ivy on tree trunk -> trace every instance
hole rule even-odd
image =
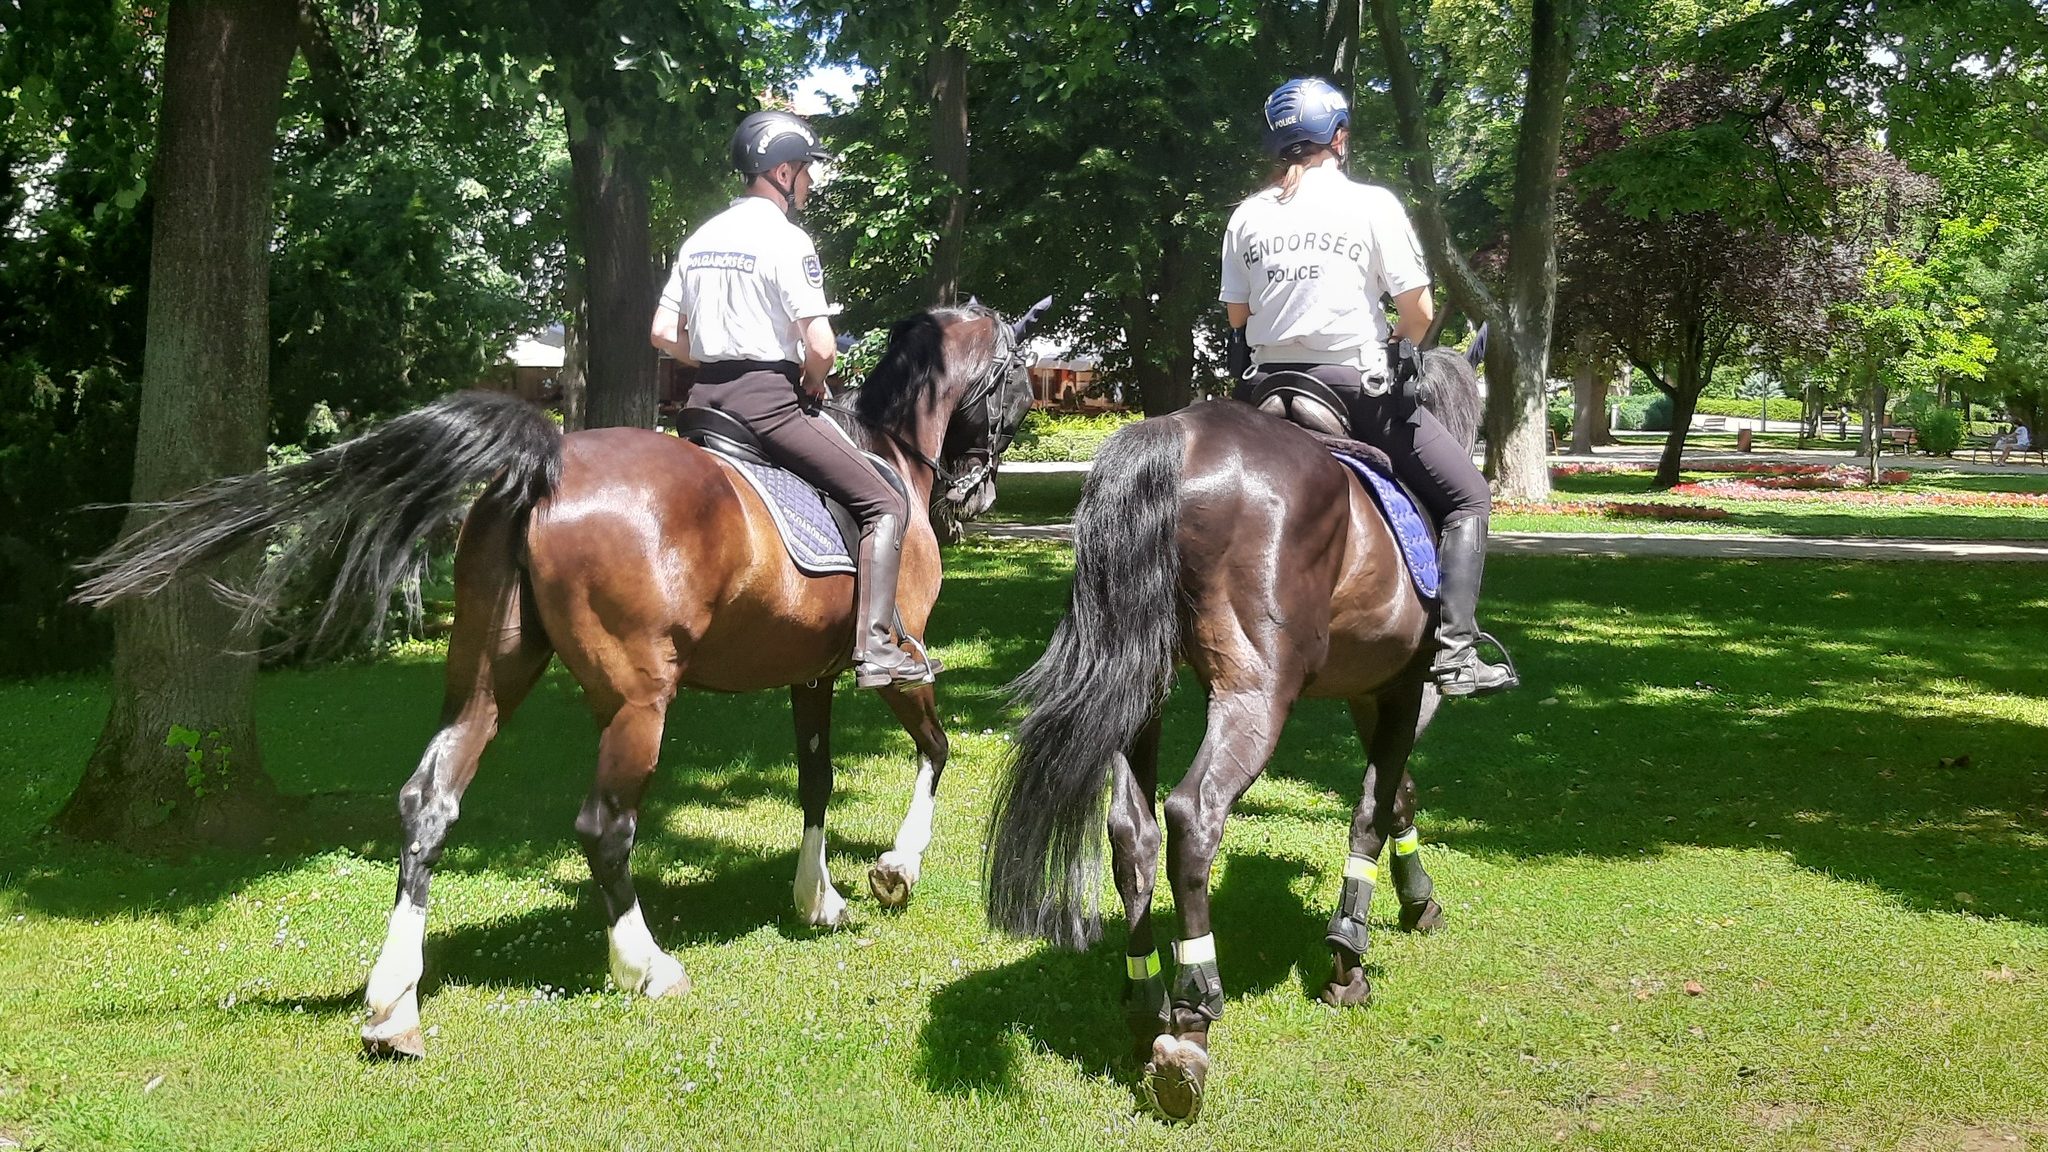
[[[299,30],[294,0],[186,0],[170,7],[153,189],[155,196],[142,397],[133,496],[137,502],[160,500],[215,478],[262,468],[268,420],[269,248],[273,236],[272,169],[280,102]],[[264,825],[250,816],[273,803],[276,789],[262,767],[252,712],[255,657],[228,652],[248,641],[235,635],[235,613],[210,592],[211,582],[247,574],[259,558],[246,552],[219,566],[189,572],[156,595],[117,611],[112,708],[83,778],[54,823],[71,834],[138,845],[246,834]],[[131,512],[127,527],[138,527],[149,513]]]

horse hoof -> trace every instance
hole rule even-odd
[[[364,1054],[367,1059],[374,1061],[416,1061],[424,1058],[424,1038],[419,1028],[412,1028],[390,1037],[376,1038],[366,1034],[362,1038]]]
[[[1151,1061],[1146,1065],[1142,1089],[1147,1103],[1153,1112],[1170,1123],[1191,1123],[1197,1119],[1201,1108],[1210,1063],[1208,1054],[1201,1045],[1169,1035],[1160,1035],[1153,1041]]]
[[[890,910],[899,910],[907,905],[916,880],[894,865],[887,863],[879,863],[871,867],[868,876],[870,890],[881,907]]]
[[[691,991],[692,985],[686,973],[678,965],[672,978],[665,976],[650,976],[642,988],[642,993],[647,999],[679,998],[686,995]]]
[[[1341,973],[1335,974],[1320,992],[1319,997],[1323,1002],[1333,1007],[1342,1008],[1364,1007],[1369,1004],[1372,998],[1371,984],[1362,967],[1352,967],[1347,975]]]
[[[1429,899],[1419,906],[1403,906],[1400,913],[1399,927],[1402,931],[1426,934],[1431,933],[1441,926],[1444,914],[1441,905],[1433,899]]]

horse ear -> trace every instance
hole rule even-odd
[[[1036,303],[1022,316],[1012,324],[1013,337],[1018,340],[1022,340],[1028,331],[1036,322],[1042,313],[1052,305],[1053,297],[1048,295]]]
[[[1489,327],[1488,323],[1482,323],[1466,351],[1465,357],[1470,365],[1476,370],[1480,367],[1485,357]]]

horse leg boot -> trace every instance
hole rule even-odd
[[[1497,666],[1480,658],[1476,645],[1482,637],[1498,646],[1498,642],[1478,630],[1475,616],[1486,550],[1487,522],[1485,516],[1473,516],[1450,523],[1443,529],[1440,550],[1441,581],[1439,619],[1436,638],[1439,646],[1430,671],[1439,689],[1446,696],[1484,695],[1514,687],[1519,683],[1511,662]]]
[[[857,597],[856,639],[853,657],[856,687],[867,689],[928,682],[934,677],[926,662],[902,650],[895,633],[898,576],[900,568],[903,520],[893,513],[885,513],[870,521],[861,539]]]

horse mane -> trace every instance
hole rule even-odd
[[[1421,358],[1420,394],[1424,404],[1459,444],[1469,451],[1473,446],[1481,420],[1481,401],[1477,371],[1466,355],[1451,349],[1437,347],[1423,351]],[[1483,342],[1485,334],[1483,328],[1478,339]]]
[[[955,367],[947,363],[946,332],[949,326],[982,317],[996,318],[997,322],[987,326],[986,334],[976,333],[963,351],[969,363],[980,365],[995,352],[995,331],[1000,321],[991,310],[976,303],[955,307],[935,307],[897,321],[891,328],[888,346],[880,361],[859,385],[853,404],[861,422],[871,428],[898,430],[906,427],[919,405],[935,394]]]

